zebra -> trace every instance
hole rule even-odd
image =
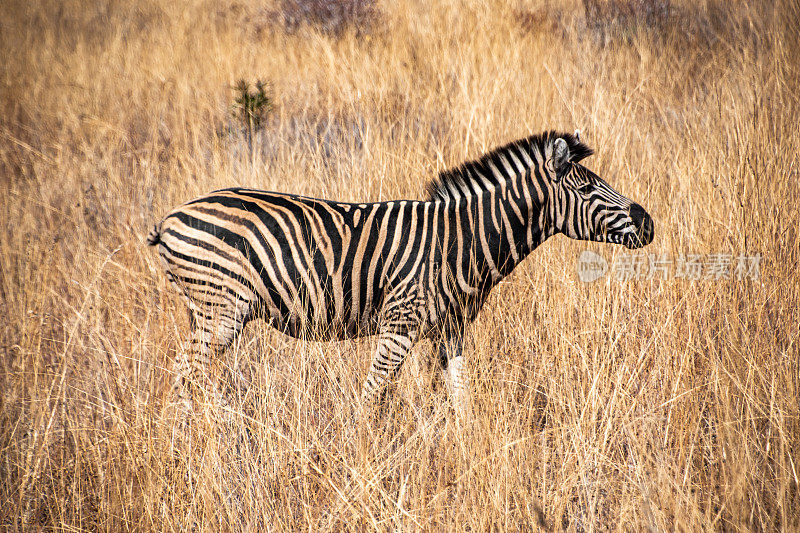
[[[326,341],[377,335],[377,343],[360,398],[366,404],[383,403],[387,383],[394,378],[412,347],[422,339],[430,339],[438,346],[437,357],[454,408],[461,413],[467,406],[469,381],[464,371],[463,342],[466,326],[473,321],[493,288],[547,238],[560,233],[574,239],[621,244],[631,249],[648,245],[654,237],[654,223],[643,207],[620,194],[580,162],[594,152],[576,135],[549,131],[507,144],[440,174],[428,184],[426,200],[401,200],[354,204],[240,187],[217,190],[173,209],[149,234],[147,244],[157,247],[169,280],[183,293],[190,311],[192,330],[175,359],[176,389],[182,399],[191,398],[191,384],[221,400],[217,385],[205,372],[212,360],[228,347],[249,321],[259,317],[289,336]]]

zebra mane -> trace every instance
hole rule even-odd
[[[594,151],[572,134],[549,131],[544,133],[517,140],[497,148],[472,161],[463,163],[457,167],[441,172],[438,177],[430,182],[427,187],[427,195],[429,199],[453,199],[474,194],[476,190],[486,190],[498,186],[508,178],[505,176],[507,164],[516,171],[513,156],[527,167],[526,160],[520,152],[526,152],[532,161],[537,161],[536,153],[540,154],[539,159],[544,160],[552,153],[552,145],[559,137],[565,140],[569,149],[569,157],[572,162],[577,162],[591,155]],[[492,167],[499,170],[501,175],[494,172]]]

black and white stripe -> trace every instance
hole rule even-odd
[[[574,136],[550,132],[511,143],[441,175],[429,185],[429,200],[352,204],[242,188],[218,190],[172,210],[152,231],[147,242],[158,247],[169,277],[186,296],[192,316],[192,332],[175,363],[182,394],[190,382],[199,382],[205,390],[216,393],[216,385],[205,376],[211,360],[227,347],[250,319],[263,318],[288,335],[324,340],[378,335],[378,344],[363,390],[363,400],[372,402],[381,395],[388,379],[395,375],[414,343],[428,337],[439,344],[439,358],[456,405],[464,407],[467,385],[463,372],[462,341],[465,326],[473,320],[492,288],[535,248],[557,232],[575,238],[620,243],[632,247],[648,244],[653,236],[652,220],[642,208],[619,194],[578,162],[593,152]]]

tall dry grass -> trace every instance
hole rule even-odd
[[[798,360],[800,141],[800,16],[796,2],[672,2],[657,26],[631,20],[602,29],[585,21],[582,3],[541,2],[462,5],[454,1],[380,3],[349,27],[275,23],[277,11],[298,3],[242,4],[230,2],[10,2],[0,4],[0,350],[0,525],[10,530],[295,530],[769,530],[800,530],[800,367]],[[598,153],[586,164],[650,211],[656,222],[657,240],[642,253],[762,255],[759,280],[640,279],[582,284],[576,276],[577,254],[588,248],[612,260],[625,250],[553,237],[497,288],[470,331],[467,348],[474,417],[457,425],[424,343],[406,363],[385,421],[352,423],[372,341],[322,344],[287,339],[260,324],[252,325],[223,361],[233,397],[232,421],[200,408],[182,427],[170,413],[169,366],[188,323],[181,301],[167,285],[155,254],[142,243],[148,229],[172,206],[211,189],[238,185],[356,201],[420,197],[426,182],[439,170],[517,137],[548,129],[578,129]],[[251,152],[231,110],[239,78],[269,80],[275,105]]]

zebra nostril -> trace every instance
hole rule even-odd
[[[629,214],[631,218],[637,226],[641,226],[646,218],[649,218],[649,216],[642,206],[634,202],[629,209]]]

